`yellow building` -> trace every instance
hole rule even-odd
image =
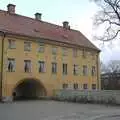
[[[46,22],[41,19],[41,13],[35,13],[35,19],[20,15],[15,13],[15,5],[9,4],[7,7],[7,11],[0,10],[0,74],[0,80],[1,98],[4,100],[8,100],[13,97],[32,97],[49,96],[53,96],[53,90],[58,89],[72,89],[77,90],[75,89],[81,90],[85,89],[92,90],[92,89],[96,90],[100,89],[100,83],[99,60],[99,54],[100,50],[96,47],[80,32],[76,30],[71,29],[67,21],[63,22],[63,26],[60,26]]]

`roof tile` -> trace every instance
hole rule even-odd
[[[6,11],[0,10],[0,30],[3,30],[18,34],[22,35],[31,36],[35,37],[48,39],[53,40],[60,42],[63,42],[71,44],[78,45],[94,49],[99,51],[99,49],[95,46],[79,31],[71,29],[69,30],[66,29],[61,26],[60,26],[46,22],[37,20],[35,19],[24,16],[23,16],[16,14],[10,14]]]

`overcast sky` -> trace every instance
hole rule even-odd
[[[113,47],[111,47],[111,45],[112,44],[106,45],[110,47],[102,47],[102,44],[97,41],[94,41],[93,38],[95,31],[93,28],[93,20],[94,14],[98,11],[98,7],[93,3],[89,1],[91,0],[0,0],[0,9],[2,9],[6,10],[7,8],[7,4],[11,3],[16,5],[16,13],[31,17],[34,17],[34,14],[37,12],[42,13],[42,20],[60,25],[62,25],[62,22],[65,21],[69,21],[71,28],[79,30],[89,39],[102,50],[101,55],[101,61],[102,59],[105,63],[106,62],[111,59],[120,59],[120,58],[118,55],[119,51],[120,53],[120,49],[119,47],[120,43],[117,41],[115,41],[112,43]]]

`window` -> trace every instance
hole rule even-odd
[[[39,72],[45,72],[45,63],[46,62],[42,61],[37,62],[39,63]]]
[[[16,40],[13,40],[9,39],[8,41],[9,47],[8,45],[9,49],[15,49],[16,48],[15,41]]]
[[[57,73],[57,63],[52,63],[52,73]]]
[[[92,84],[92,89],[95,90],[96,88],[96,84]]]
[[[24,51],[31,51],[31,42],[24,42]]]
[[[74,83],[76,84],[73,84],[73,87],[75,90],[78,89],[78,84]]]
[[[24,71],[27,72],[31,72],[31,60],[24,60]]]
[[[83,74],[85,77],[88,73],[87,66],[85,65],[83,65]]]
[[[52,47],[52,54],[56,55],[57,53],[57,48],[56,47]]]
[[[96,53],[92,52],[91,53],[92,60],[95,60],[95,54]]]
[[[86,53],[85,49],[83,49],[82,54],[83,58],[86,58]]]
[[[67,89],[68,88],[68,84],[63,84],[63,89]]]
[[[45,47],[44,43],[39,43],[39,45],[38,52],[43,53],[45,49]]]
[[[66,75],[67,73],[67,64],[63,64],[63,74]]]
[[[95,66],[92,66],[92,71],[91,72],[92,76],[95,76],[96,73]]]
[[[75,65],[74,63],[73,68],[73,73],[74,75],[78,75],[78,65]]]
[[[8,67],[7,65],[8,72],[15,72],[15,59],[13,58],[8,58]]]
[[[88,89],[88,88],[87,84],[83,84],[83,89]]]
[[[78,52],[77,49],[73,49],[73,57],[77,57],[78,56]]]
[[[63,56],[67,56],[67,48],[62,48],[62,54]]]

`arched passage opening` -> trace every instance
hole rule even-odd
[[[46,91],[44,85],[43,87],[43,83],[42,85],[38,80],[32,79],[25,79],[23,80],[19,83],[17,84],[13,91],[12,96],[13,94],[13,99],[16,100],[22,100],[25,99],[23,100],[28,99],[37,99],[41,97],[42,96],[46,96]]]

